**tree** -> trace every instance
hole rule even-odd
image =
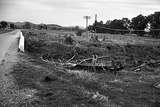
[[[1,21],[0,23],[2,28],[5,29],[8,25],[9,24],[5,21]]]
[[[45,24],[39,24],[38,27],[39,30],[46,29],[47,29],[47,25]]]
[[[132,18],[130,27],[134,29],[132,30],[139,30],[139,31],[135,31],[135,33],[141,36],[146,32],[142,31],[148,26],[147,25],[148,22],[146,17],[140,14],[141,15],[139,15],[136,17]],[[140,30],[141,30],[141,31],[140,31]]]
[[[73,45],[74,40],[73,40],[71,36],[66,36],[64,41],[66,44]]]
[[[106,25],[109,25],[112,21],[111,20],[107,20],[106,23]]]
[[[105,24],[103,24],[103,21],[98,22],[96,21],[95,21],[92,27],[90,26],[94,32],[101,33],[106,33],[106,30],[103,28],[105,28]]]
[[[15,29],[15,25],[12,23],[11,22],[10,27],[11,29]]]
[[[24,27],[24,29],[31,29],[31,25],[30,22],[25,22]]]
[[[1,22],[0,24],[0,30],[2,27]]]
[[[45,24],[43,24],[43,29],[47,29],[47,25]]]
[[[103,21],[97,22],[96,20],[95,23],[94,22],[93,26],[89,26],[90,30],[93,30],[98,33],[109,33],[114,34],[119,33],[123,34],[128,32],[124,31],[121,31],[121,29],[124,30],[128,30],[130,22],[131,21],[127,18],[125,18],[121,20],[116,19],[112,21],[110,20],[109,20],[104,24],[103,25]]]
[[[129,29],[131,21],[127,18],[123,18],[121,19],[123,23],[123,25],[124,27],[128,29]]]
[[[73,29],[78,30],[81,28],[79,26],[74,26],[76,27]]]
[[[109,26],[109,29],[110,27],[112,31],[111,32],[112,33],[114,34],[117,33],[115,34],[119,33],[117,34],[122,33],[120,34],[128,33],[124,30],[128,30],[127,20],[128,21],[127,19],[123,20],[120,20],[116,19],[112,21],[111,22],[108,26]],[[114,30],[112,30],[112,29],[113,29]]]
[[[153,30],[156,29],[160,29],[160,12],[155,12],[155,13],[148,16],[147,17],[148,22],[150,25],[151,29],[154,29],[152,30],[151,31],[151,35],[152,33],[153,37],[158,37],[159,39],[160,35],[160,30]]]

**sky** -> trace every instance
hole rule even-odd
[[[85,20],[83,16],[91,16],[91,19],[89,20],[89,24],[92,24],[94,21],[94,16],[96,13],[98,17],[98,21],[103,20],[104,24],[107,20],[120,19],[126,17],[131,19],[131,18],[136,16],[140,14],[147,15],[154,13],[156,11],[160,11],[160,0],[0,0],[0,20],[3,20],[15,22],[21,21],[19,22],[28,21],[35,23],[58,24],[58,25],[67,26],[77,26],[75,25],[81,26],[85,26]]]

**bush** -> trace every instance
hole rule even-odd
[[[83,32],[82,30],[78,30],[76,33],[77,36],[81,36]]]
[[[66,37],[64,41],[66,44],[73,45],[74,40],[73,40],[71,36],[67,36],[69,37]]]

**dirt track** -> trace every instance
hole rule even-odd
[[[29,90],[23,89],[25,90],[19,90],[17,85],[12,75],[10,74],[12,70],[12,68],[18,61],[18,54],[19,54],[17,50],[18,50],[18,42],[19,32],[21,32],[17,30],[9,33],[0,35],[0,52],[1,50],[0,57],[0,62],[1,60],[0,69],[0,107],[4,107],[9,106],[15,107],[17,106],[16,104],[29,97],[26,93],[31,90]]]
[[[13,31],[13,32],[2,34],[0,36],[0,62],[4,59],[5,55],[12,43],[12,41],[13,43],[18,36],[19,36],[18,33],[20,31]]]
[[[10,88],[14,86],[14,84],[13,80],[11,76],[8,76],[8,74],[11,70],[12,65],[15,63],[16,63],[17,59],[16,55],[17,53],[18,39],[17,41],[18,35],[18,31],[14,31],[10,33],[2,34],[0,37],[0,51],[1,49],[0,59],[1,63],[0,68],[0,100],[2,105],[2,102],[4,107],[5,104],[4,103],[11,98],[9,93],[11,93],[11,90],[9,90],[14,88]]]

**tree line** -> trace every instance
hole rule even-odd
[[[47,24],[40,23],[42,24],[36,24],[29,22],[16,22],[18,23],[4,21],[0,21],[0,29],[4,30],[5,29],[38,29],[39,30],[51,28],[56,30],[57,28],[58,30],[58,25],[55,25],[54,27],[54,25],[50,27],[49,28]]]
[[[144,34],[146,34],[151,35],[151,36],[156,38],[160,38],[160,12],[156,12],[147,16],[145,16],[141,14],[137,16],[132,18],[131,20],[128,18],[116,19],[112,20],[108,20],[104,23],[103,21],[98,21],[100,22],[96,21],[92,24],[94,25],[90,25],[88,28],[89,31],[93,31],[97,33],[102,33],[119,34],[126,34],[130,33],[133,34],[137,34],[139,36],[144,36]]]
[[[0,29],[4,29],[2,30],[7,29],[33,29],[44,30],[48,30],[46,29],[51,30],[61,30],[72,31],[76,31],[80,30],[79,26],[68,27],[64,27],[54,24],[46,24],[40,23],[42,24],[36,24],[29,22],[19,22],[17,23],[4,21],[0,21]]]

